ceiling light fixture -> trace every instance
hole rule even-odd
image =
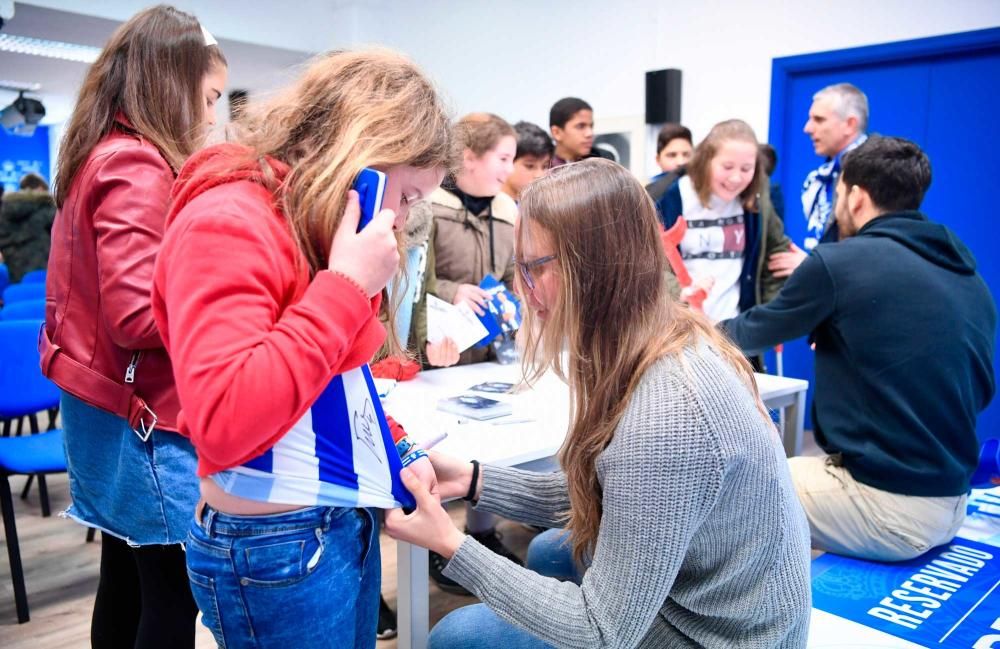
[[[36,82],[26,82],[4,79],[0,79],[0,90],[7,90],[17,92],[37,92],[42,88],[41,84]]]
[[[78,62],[85,63],[93,63],[101,52],[100,48],[78,44],[47,40],[0,33],[0,51],[40,56]]]

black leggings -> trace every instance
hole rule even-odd
[[[100,578],[92,621],[91,640],[93,649],[123,649],[194,648],[195,622],[198,610],[191,594],[186,569],[185,555],[181,545],[159,545],[131,547],[122,540],[103,533]]]

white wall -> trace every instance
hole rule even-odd
[[[598,130],[617,130],[631,124],[641,126],[644,105],[644,72],[672,66],[683,70],[682,119],[700,139],[715,122],[732,117],[745,118],[764,140],[767,136],[771,58],[1000,26],[1000,0],[548,0],[297,0],[293,3],[276,3],[271,0],[174,0],[178,7],[194,12],[213,33],[236,40],[309,51],[375,42],[402,50],[421,63],[448,96],[456,115],[476,110],[493,111],[512,121],[527,119],[547,127],[548,108],[558,97],[580,95],[594,106]],[[151,0],[33,0],[34,4],[123,20]]]
[[[282,48],[315,52],[328,48],[332,42],[349,40],[353,29],[339,21],[338,12],[352,2],[341,0],[288,0],[281,2],[270,0],[159,0],[180,9],[195,14],[213,35],[256,44]],[[115,20],[123,21],[145,8],[160,3],[156,0],[30,0],[28,4]]]
[[[580,95],[594,106],[598,130],[615,130],[628,121],[641,122],[644,109],[644,72],[671,66],[683,70],[682,119],[700,139],[715,122],[736,116],[748,120],[762,139],[767,138],[771,58],[1000,26],[1000,0],[696,0],[557,0],[508,0],[504,2],[427,0],[407,3],[383,3],[370,9],[355,40],[378,42],[401,49],[421,63],[449,95],[458,114],[480,109],[495,112],[510,120],[529,119],[547,128],[548,108],[558,97]]]

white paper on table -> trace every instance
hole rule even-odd
[[[395,379],[381,378],[373,378],[373,380],[377,393],[380,398],[386,398],[392,389],[396,386],[397,382]]]
[[[460,353],[464,351],[485,337],[489,332],[467,304],[453,305],[433,295],[427,294],[427,341],[435,344],[446,338],[450,338],[456,345]]]

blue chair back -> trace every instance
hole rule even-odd
[[[46,285],[43,283],[19,283],[10,285],[3,291],[3,303],[7,305],[17,301],[45,299]]]
[[[38,283],[45,284],[47,276],[46,270],[42,269],[28,272],[22,277],[21,282],[25,284]]]
[[[55,407],[59,404],[60,392],[58,387],[42,375],[40,367],[40,354],[38,350],[38,335],[43,322],[39,320],[0,321],[0,419],[17,418]]]
[[[16,301],[6,305],[0,309],[0,321],[9,320],[44,320],[45,314],[46,303],[44,299],[32,300]]]
[[[6,265],[0,262],[0,295],[2,295],[5,290],[10,283],[9,271]]]

